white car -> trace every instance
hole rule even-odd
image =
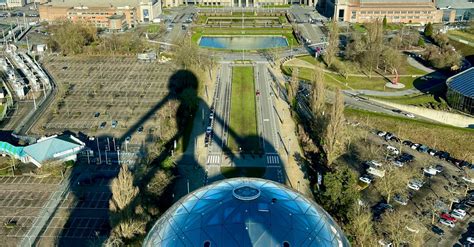
[[[382,163],[378,162],[380,161],[370,160],[372,161],[368,161],[367,164],[370,168],[371,167],[377,168],[382,166]]]
[[[471,243],[474,243],[474,237],[467,237],[466,241],[467,239],[467,242]]]
[[[444,225],[449,226],[447,227],[454,228],[455,226],[455,224],[451,221],[446,220],[444,219],[440,219],[439,222]]]
[[[472,178],[468,178],[463,176],[462,179],[467,182],[472,183],[474,183],[474,179]]]
[[[372,177],[371,177],[367,175],[364,175],[360,177],[359,180],[365,183],[370,184],[371,184],[372,180],[373,180]]]
[[[411,118],[415,118],[415,116],[413,114],[409,113],[405,113],[405,116]]]
[[[453,210],[450,214],[451,216],[459,220],[463,220],[465,215],[462,215],[454,211]]]
[[[386,135],[386,132],[384,131],[380,131],[376,134],[381,137],[382,137]]]
[[[388,145],[387,144],[386,148],[388,151],[395,155],[399,155],[400,153],[400,151],[396,148],[392,146]]]
[[[467,214],[465,210],[461,209],[454,209],[453,212],[454,212],[461,215],[465,216]]]
[[[416,184],[410,183],[408,183],[407,187],[414,190],[418,191],[421,187]]]
[[[425,168],[422,170],[426,173],[435,176],[433,175],[437,175],[438,172],[435,168],[431,167],[427,167],[429,168]]]
[[[420,145],[421,144],[415,143],[411,145],[410,148],[414,150],[417,150]]]

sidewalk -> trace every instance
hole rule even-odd
[[[299,144],[296,134],[296,125],[290,113],[289,105],[280,97],[275,98],[275,106],[283,122],[280,122],[280,134],[284,142],[285,147],[289,150],[290,155],[287,154],[284,147],[280,147],[279,153],[282,160],[283,167],[286,174],[287,182],[286,184],[294,189],[298,189],[303,194],[312,198],[312,190],[310,187],[309,182],[305,177],[305,175],[294,158],[294,154],[298,153],[302,157],[304,156]],[[284,78],[279,69],[275,69],[274,67],[270,67],[271,72],[276,76],[277,82],[281,84],[285,83]]]

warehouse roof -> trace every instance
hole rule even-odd
[[[23,148],[23,151],[32,158],[38,162],[42,162],[53,159],[61,157],[72,152],[70,151],[85,145],[77,139],[71,136],[64,135],[62,136],[53,136],[43,139],[38,140],[38,142]]]
[[[458,92],[463,95],[469,97],[474,98],[474,67],[472,67],[447,79],[446,83],[449,89]]]

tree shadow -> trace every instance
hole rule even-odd
[[[30,240],[31,245],[38,245],[55,230],[60,229],[59,235],[53,241],[60,246],[83,246],[87,242],[92,245],[102,245],[110,235],[113,229],[110,223],[109,201],[112,195],[110,183],[117,175],[121,165],[127,165],[132,172],[136,175],[134,185],[140,189],[140,194],[133,199],[124,209],[134,213],[121,219],[118,223],[133,220],[137,213],[137,206],[141,206],[150,218],[148,221],[147,230],[161,214],[149,214],[151,204],[157,203],[156,207],[161,212],[165,211],[174,202],[191,191],[201,187],[213,181],[224,179],[217,167],[210,164],[202,165],[208,154],[197,151],[198,145],[204,146],[204,142],[198,143],[198,137],[206,134],[206,128],[210,123],[209,114],[214,106],[209,107],[198,95],[198,80],[192,71],[184,70],[178,70],[169,78],[168,85],[169,93],[136,122],[130,126],[124,134],[118,137],[107,135],[98,136],[93,139],[82,133],[74,134],[80,139],[86,143],[87,150],[78,157],[78,162],[73,168],[67,182],[63,198],[55,208],[48,209],[53,217],[49,217],[41,227],[38,237],[34,236]],[[163,140],[163,148],[149,164],[144,164],[146,149],[146,142],[134,147],[128,143],[128,138],[160,109],[173,99],[179,102],[178,110],[174,116],[178,130],[169,140]],[[280,176],[285,180],[283,168],[280,164],[278,168],[267,168],[268,158],[265,154],[269,150],[276,150],[271,143],[260,136],[252,136],[242,137],[227,125],[220,114],[214,114],[214,121],[226,127],[228,136],[232,136],[239,146],[254,145],[258,143],[262,153],[238,153],[230,152],[227,143],[218,135],[213,135],[212,140],[222,145],[223,156],[231,162],[231,167],[246,167],[246,164],[259,165],[266,168],[264,177],[274,180]],[[171,171],[175,177],[159,198],[144,199],[141,193],[146,193],[148,185],[156,173],[161,167],[162,162],[173,154],[178,140],[183,140],[188,143],[184,152],[175,158],[177,166]],[[273,152],[277,159],[281,160],[277,152]],[[149,135],[144,140],[155,140]],[[66,221],[62,229],[60,220]],[[130,241],[138,241],[138,235]],[[67,215],[59,215],[65,213],[67,207]],[[211,169],[216,172],[210,174]]]

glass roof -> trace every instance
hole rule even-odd
[[[249,178],[235,178],[217,182],[192,192],[177,202],[161,216],[150,231],[144,242],[143,246],[202,246],[208,241],[213,246],[283,246],[283,242],[287,242],[292,246],[350,246],[344,234],[331,217],[319,205],[293,190],[275,182],[261,179]]]

